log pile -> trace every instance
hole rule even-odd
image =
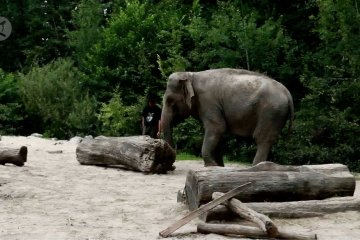
[[[132,136],[130,137],[103,137],[92,139],[85,139],[77,145],[76,153],[77,159],[80,164],[87,165],[101,165],[99,166],[119,165],[125,168],[146,173],[165,173],[168,171],[175,170],[173,165],[176,156],[175,152],[164,140],[151,138],[148,136]]]
[[[186,197],[186,202],[191,210],[198,208],[200,205],[210,201],[214,192],[226,192],[236,186],[249,181],[253,183],[251,188],[247,188],[239,195],[235,197],[244,202],[285,202],[290,201],[321,200],[327,198],[338,196],[353,196],[355,189],[355,179],[346,166],[341,164],[308,165],[300,166],[283,166],[270,162],[263,162],[255,166],[245,169],[232,168],[210,167],[199,170],[192,170],[188,172],[185,185],[184,193]]]
[[[21,146],[20,148],[16,148],[0,147],[0,165],[4,165],[8,163],[13,164],[17,166],[24,166],[24,164],[27,160],[27,147],[25,146]]]
[[[360,211],[360,199],[355,197],[334,197],[329,199],[319,200],[300,201],[282,202],[254,202],[244,203],[247,207],[251,208],[256,211],[264,214],[270,217],[281,218],[297,218],[314,217],[318,217],[333,213],[351,211]],[[207,214],[204,218],[205,221],[225,220],[232,220],[237,216],[225,206],[218,206],[207,213]]]
[[[360,199],[353,197],[356,183],[355,179],[346,166],[341,164],[306,165],[302,166],[283,166],[268,162],[264,162],[252,167],[245,169],[211,167],[188,172],[184,190],[178,194],[178,198],[188,205],[191,211],[195,211],[224,196],[223,192],[250,181],[250,186],[242,188],[240,193],[214,206],[199,217],[204,221],[197,225],[198,233],[211,233],[252,238],[291,239],[318,239],[315,233],[306,234],[289,231],[275,224],[271,219],[272,217],[285,218],[293,218],[321,216],[325,214],[352,210],[360,211]]]
[[[224,194],[220,193],[213,193],[213,200],[192,211],[169,227],[158,233],[162,237],[168,237],[176,230],[197,217],[222,204],[244,219],[249,221],[254,224],[254,226],[250,226],[239,224],[217,224],[202,222],[197,225],[197,231],[204,234],[211,233],[226,235],[236,235],[244,237],[257,238],[270,238],[304,240],[310,240],[317,239],[316,234],[303,234],[292,231],[287,231],[283,229],[279,229],[277,225],[268,217],[249,208],[234,197],[249,186],[252,182],[248,182],[233,189]]]

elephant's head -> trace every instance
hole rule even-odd
[[[189,72],[177,72],[170,75],[168,80],[167,87],[163,100],[163,106],[161,120],[161,127],[164,134],[164,139],[174,148],[174,144],[172,134],[172,130],[174,126],[175,126],[189,116],[191,111],[192,105],[192,98],[194,95],[193,87],[192,86],[193,74]]]

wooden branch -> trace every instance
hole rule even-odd
[[[169,227],[159,233],[159,235],[163,237],[167,237],[179,228],[181,227],[192,220],[203,214],[222,203],[223,202],[237,195],[242,191],[244,187],[249,185],[251,183],[249,182],[248,182],[234,189],[233,189],[226,193],[222,196],[206,204],[191,212],[173,224]]]
[[[146,173],[165,173],[168,171],[175,170],[173,165],[176,156],[175,152],[164,140],[151,138],[148,136],[132,136],[130,137],[104,137],[92,139],[85,139],[79,144],[76,150],[77,159],[81,164],[88,165],[120,165],[129,169]]]
[[[268,236],[260,229],[256,227],[244,226],[237,224],[219,224],[199,223],[196,230],[200,233],[212,233],[224,235],[238,235],[253,238],[263,238]],[[279,230],[279,235],[275,238],[282,239],[305,240],[313,240],[317,239],[317,234],[303,234],[291,232],[283,230]]]
[[[346,166],[341,164],[308,165],[300,166],[282,166],[268,162],[246,169],[231,168],[227,167],[223,168],[206,168],[198,170],[190,170],[187,175],[185,186],[186,200],[191,211],[199,206],[211,200],[211,194],[214,192],[226,192],[230,189],[239,184],[249,181],[253,182],[252,187],[247,189],[240,195],[236,197],[243,202],[266,202],[289,201],[312,200],[319,200],[336,196],[353,196],[355,189],[355,179]]]
[[[260,229],[270,237],[275,237],[279,234],[278,229],[274,222],[268,217],[267,216],[257,212],[248,207],[240,201],[234,198],[232,198],[222,204],[226,206],[231,210],[236,213],[241,217],[245,219],[255,223]],[[222,193],[217,192],[213,193],[213,199],[219,198],[224,194]]]
[[[15,165],[18,166],[24,166],[24,164],[27,160],[27,147],[25,146],[21,146],[20,149],[14,148],[9,148],[1,147],[0,150],[0,163],[1,165],[5,165],[6,163],[10,163]]]
[[[284,202],[265,202],[243,203],[248,207],[258,212],[266,215],[270,217],[285,218],[295,218],[323,216],[325,214],[349,211],[360,211],[360,198],[350,197],[337,197],[321,200],[300,201]],[[223,206],[217,206],[217,207],[208,212],[204,219],[205,221],[209,221],[223,219],[232,219],[235,217],[232,211],[230,211],[227,207]]]

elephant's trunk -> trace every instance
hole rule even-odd
[[[175,148],[175,147],[172,134],[173,134],[172,119],[170,115],[169,117],[169,114],[163,112],[161,118],[161,129],[163,133],[164,140],[172,147]]]

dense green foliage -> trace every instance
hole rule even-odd
[[[358,0],[267,1],[233,1],[129,0],[73,0],[69,1],[15,0],[0,5],[0,14],[12,22],[13,32],[9,39],[0,42],[1,53],[0,64],[0,134],[28,134],[34,132],[45,133],[48,137],[68,138],[75,135],[100,134],[116,136],[140,134],[140,112],[145,103],[145,95],[154,91],[160,98],[165,90],[167,76],[172,72],[184,70],[194,71],[220,67],[242,68],[264,73],[286,85],[294,97],[296,118],[291,137],[287,138],[286,129],[273,150],[272,159],[280,163],[293,164],[338,162],[346,164],[353,170],[360,170],[359,134],[360,74],[360,16]],[[199,156],[203,134],[201,126],[195,119],[189,119],[174,130],[178,150]],[[251,141],[235,138],[229,135],[224,138],[224,151],[229,159],[251,162],[255,149]]]
[[[20,131],[22,127],[22,121],[23,119],[21,110],[22,106],[19,100],[19,93],[16,75],[10,73],[6,74],[0,67],[0,134],[14,134]]]
[[[47,136],[54,136],[62,138],[77,134],[94,131],[94,123],[96,123],[95,112],[95,100],[93,99],[81,89],[82,74],[74,67],[72,61],[61,59],[50,63],[41,67],[33,67],[29,73],[20,75],[19,89],[22,100],[29,117],[37,120],[36,124],[42,127],[42,129]]]

